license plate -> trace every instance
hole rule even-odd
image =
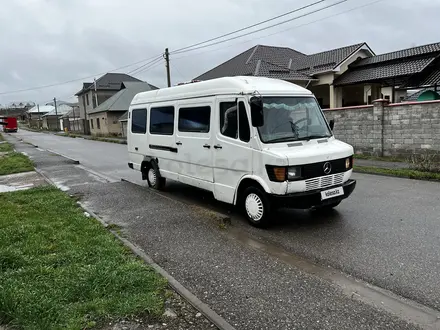
[[[338,187],[336,188],[335,188],[324,191],[321,192],[321,199],[324,200],[344,195],[344,191],[342,187]]]

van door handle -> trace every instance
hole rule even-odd
[[[138,147],[135,147],[135,151],[138,151]]]
[[[218,145],[214,145],[214,148],[217,149],[222,149],[222,146],[217,144]]]
[[[206,148],[210,149],[212,147],[208,144],[203,145],[204,148]]]
[[[176,141],[176,145],[182,145],[182,142],[178,141],[177,143]]]

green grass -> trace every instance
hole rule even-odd
[[[103,326],[104,322],[120,318],[147,317],[151,320],[158,320],[163,313],[165,292],[167,285],[166,281],[151,268],[138,259],[96,220],[86,217],[71,198],[53,187],[46,187],[17,192],[0,194],[0,204],[2,208],[0,215],[0,323],[23,329],[84,329]]]
[[[11,152],[5,155],[0,156],[0,175],[5,175],[24,172],[33,171],[34,167],[32,161],[26,156],[20,153],[16,152]]]
[[[363,173],[367,173],[387,175],[406,178],[424,180],[440,180],[440,173],[432,172],[425,172],[416,170],[408,169],[388,169],[375,167],[359,166],[354,165],[354,171]]]
[[[355,154],[354,157],[355,159],[372,160],[380,161],[397,162],[403,162],[406,161],[402,158],[390,156],[384,156],[382,157],[374,156],[359,154]]]
[[[0,152],[9,152],[13,151],[13,148],[11,144],[7,143],[1,143],[0,146]]]

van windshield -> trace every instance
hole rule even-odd
[[[312,97],[263,97],[264,126],[258,128],[260,137],[263,143],[271,143],[293,141],[307,140],[333,136],[328,126],[316,100]]]

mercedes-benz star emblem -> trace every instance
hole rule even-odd
[[[328,162],[326,162],[323,166],[324,173],[326,174],[330,174],[330,173],[332,169],[331,164]]]

